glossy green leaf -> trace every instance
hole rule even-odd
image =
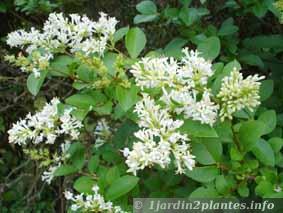
[[[242,124],[239,131],[239,141],[245,151],[248,151],[252,149],[258,141],[259,139],[263,134],[265,130],[265,124],[260,121],[249,121],[242,123]]]
[[[183,125],[180,129],[180,131],[189,135],[191,135],[194,137],[211,137],[213,138],[218,137],[217,132],[210,126],[206,124],[202,124],[198,121],[195,121],[187,119],[188,120],[185,120]]]
[[[47,75],[47,71],[41,71],[40,73],[40,77],[35,77],[35,76],[32,72],[29,76],[27,80],[27,87],[29,91],[32,95],[36,96],[40,90],[40,89],[42,86]]]
[[[132,85],[131,88],[127,88],[119,87],[121,86],[116,87],[116,96],[118,101],[120,105],[124,111],[128,111],[139,99],[138,94],[139,90],[137,86]]]
[[[97,155],[93,155],[90,159],[88,163],[88,169],[90,173],[91,173],[95,172],[97,168],[99,165],[99,156]]]
[[[202,54],[200,55],[206,59],[213,60],[219,55],[221,46],[220,41],[218,37],[212,36],[214,37],[210,37],[204,40],[203,42],[199,43],[197,49]]]
[[[132,58],[134,58],[138,57],[141,52],[144,48],[146,43],[146,37],[144,33],[141,29],[136,27],[137,28],[132,28],[128,31],[126,35],[125,42],[126,48],[129,54]]]
[[[91,177],[85,176],[81,176],[83,177],[80,177],[74,182],[74,186],[73,186],[75,190],[76,190],[80,193],[91,194],[93,194],[92,188],[95,184],[95,182]]]
[[[125,175],[115,180],[110,186],[106,192],[106,199],[109,200],[114,200],[122,196],[132,190],[137,184],[139,180],[139,178],[135,176],[133,176]]]
[[[134,18],[134,23],[137,24],[143,23],[150,22],[156,19],[158,16],[157,14],[151,14],[147,15],[136,15]]]
[[[257,119],[260,121],[264,123],[265,127],[265,132],[264,130],[263,134],[268,134],[270,133],[275,129],[277,121],[276,112],[273,110],[269,110],[267,111],[266,111],[260,114],[259,118]]]
[[[154,2],[152,1],[147,0],[143,1],[136,5],[136,9],[141,13],[147,15],[148,15],[152,14],[157,13],[157,8]]]
[[[62,165],[56,169],[54,173],[54,176],[65,176],[70,175],[78,171],[79,170],[72,165]]]
[[[189,177],[198,182],[205,183],[213,181],[219,173],[219,169],[217,167],[213,166],[205,166],[203,167],[196,167],[192,170],[186,170],[185,174]]]
[[[274,166],[275,162],[275,159],[274,152],[270,144],[264,140],[262,139],[261,139],[253,146],[252,151],[253,153],[259,161],[263,164],[267,166]]]
[[[273,92],[274,86],[273,80],[269,80],[271,79],[267,80],[261,82],[260,90],[259,94],[260,92],[260,97],[261,101],[265,101],[266,100],[271,96]]]

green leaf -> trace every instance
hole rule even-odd
[[[78,74],[78,78],[83,81],[86,82],[91,82],[95,79],[96,75],[96,72],[95,71],[90,69],[90,67],[85,64],[81,64],[78,68],[77,70],[76,68],[76,73]]]
[[[74,173],[77,172],[77,168],[73,167],[75,166],[69,165],[62,165],[56,169],[54,173],[54,176],[66,176]]]
[[[259,139],[263,134],[265,130],[265,125],[260,121],[249,121],[242,123],[242,124],[239,130],[239,139],[241,144],[245,151],[248,151],[252,149],[255,145]]]
[[[221,161],[223,153],[222,143],[217,139],[213,138],[202,138],[196,139],[196,137],[192,143],[191,142],[192,148],[192,152],[195,157],[196,155],[196,161],[204,165],[209,165],[214,164]]]
[[[214,60],[219,54],[220,52],[220,48],[221,46],[220,41],[218,37],[213,36],[206,39],[202,42],[199,43],[197,48],[203,58],[210,60]]]
[[[256,16],[260,18],[262,18],[264,15],[265,17],[265,15],[268,10],[268,8],[264,3],[260,2],[256,2],[254,6],[252,7],[252,11],[254,14]]]
[[[258,185],[256,186],[255,191],[256,195],[263,197],[266,195],[270,194],[274,192],[273,189],[273,184],[266,180],[262,180],[264,181],[260,181]]]
[[[178,38],[175,38],[166,45],[164,49],[164,54],[168,57],[180,58],[182,55],[182,48],[188,41],[184,39],[180,38],[176,37]]]
[[[119,87],[121,86],[116,87],[116,96],[119,103],[122,108],[125,112],[129,110],[139,99],[138,95],[139,89],[139,88],[133,85],[132,84],[131,88],[127,88]]]
[[[283,145],[283,139],[278,137],[274,137],[270,139],[269,138],[268,142],[271,146],[272,148],[275,153],[279,153]]]
[[[262,69],[264,68],[264,64],[262,60],[258,55],[252,54],[242,54],[241,56],[240,54],[239,60],[244,63],[249,65],[256,66],[257,66]]]
[[[101,104],[105,102],[106,98],[100,91],[92,91],[94,92],[83,93],[79,93],[71,96],[66,99],[65,102],[70,105],[75,106],[79,108],[88,110],[92,107],[96,106],[97,104]]]
[[[81,143],[77,142],[72,144],[68,150],[69,155],[70,153],[70,159],[72,163],[72,165],[78,169],[81,169],[84,165],[85,155],[84,157],[85,149],[85,148]]]
[[[184,5],[183,6],[187,7],[191,4],[192,0],[179,0],[180,3]]]
[[[231,121],[227,120],[223,121],[225,122],[221,122],[219,123],[214,127],[218,135],[220,140],[223,142],[228,143],[232,143],[233,141],[233,134],[232,130]]]
[[[250,38],[245,39],[243,42],[244,46],[254,51],[255,50],[263,48],[272,48],[276,49],[283,48],[283,35],[277,34],[273,34],[275,35],[262,35]]]
[[[190,198],[215,198],[219,197],[219,195],[216,189],[214,188],[216,187],[209,186],[207,187],[203,186],[201,187],[200,187],[195,190],[190,194]]]
[[[138,24],[143,23],[150,22],[156,19],[158,16],[157,14],[152,14],[148,15],[136,15],[134,18],[134,24]]]
[[[93,194],[92,188],[95,184],[95,182],[91,177],[85,176],[81,176],[83,177],[80,177],[74,182],[74,186],[73,186],[75,190],[76,190],[80,193]]]
[[[249,188],[244,184],[240,184],[240,185],[237,189],[237,191],[241,197],[248,197],[249,195]]]
[[[179,14],[179,18],[186,26],[190,26],[194,24],[195,22],[199,21],[202,16],[209,14],[209,11],[205,8],[189,8],[185,6],[180,10]]]
[[[211,137],[213,138],[218,137],[217,132],[210,126],[206,124],[201,124],[199,121],[195,121],[187,119],[187,120],[184,121],[184,123],[180,129],[181,132],[185,133],[194,137],[203,137],[203,138],[207,137]]]
[[[33,73],[30,74],[27,80],[27,87],[29,91],[32,95],[36,96],[40,90],[41,86],[42,86],[45,79],[47,75],[47,71],[41,71],[40,73],[40,77],[36,78]]]
[[[90,173],[94,173],[96,170],[99,164],[99,156],[97,155],[93,155],[90,159],[88,163],[88,169]]]
[[[144,33],[141,29],[136,27],[137,28],[132,28],[128,31],[126,35],[125,42],[126,48],[131,58],[137,58],[141,52],[144,48],[146,43],[146,37]]]
[[[275,129],[277,121],[276,115],[276,112],[273,110],[269,110],[267,111],[266,111],[260,114],[260,115],[258,119],[258,120],[263,122],[265,126],[265,131],[263,132],[264,136],[266,134],[272,133],[271,132]]]
[[[259,91],[261,101],[265,101],[266,100],[272,95],[274,86],[273,80],[268,79],[270,80],[265,80],[261,82],[260,91],[260,93]]]
[[[208,150],[205,145],[201,143],[197,143],[193,142],[192,144],[191,142],[192,148],[192,154],[196,157],[196,161],[203,165],[211,165],[216,163],[216,162],[213,157]]]
[[[255,145],[254,147],[253,145],[252,151],[253,153],[259,161],[263,164],[267,166],[274,166],[275,162],[275,158],[273,150],[270,144],[265,141],[266,140],[260,139]]]
[[[207,183],[213,181],[219,173],[219,169],[217,167],[213,166],[206,166],[202,167],[196,167],[192,170],[186,170],[185,174],[192,179],[198,182],[205,183]]]
[[[239,70],[241,69],[241,65],[240,64],[237,60],[234,60],[225,65],[224,69],[223,67],[223,72],[221,72],[225,75],[229,75],[234,69],[235,67],[238,71]]]
[[[157,8],[154,2],[146,0],[147,1],[143,1],[136,5],[136,9],[141,13],[147,15],[148,15],[152,14],[157,13]]]
[[[74,63],[74,59],[71,57],[66,55],[62,55],[57,57],[50,63],[50,69],[53,75],[58,76],[67,76],[69,75],[71,70],[69,66],[73,63]]]
[[[109,200],[114,200],[122,196],[132,190],[137,184],[139,180],[139,178],[134,176],[125,175],[115,180],[110,186],[106,192],[106,199]]]
[[[116,68],[117,70],[116,66],[116,62],[118,54],[110,52],[108,52],[104,54],[103,61],[104,65],[106,66],[108,70],[107,71],[111,76],[116,77]]]
[[[218,35],[221,36],[225,36],[233,34],[237,32],[239,28],[238,27],[234,25],[234,21],[233,18],[229,18],[225,20],[222,24],[218,32]]]
[[[231,160],[236,161],[241,161],[243,158],[244,157],[242,153],[240,153],[240,151],[234,146],[230,148],[230,154]]]
[[[227,181],[224,176],[225,175],[220,175],[216,177],[215,182],[216,189],[219,193],[224,194],[228,192],[226,191],[228,191],[230,187]]]
[[[100,115],[107,115],[111,114],[112,110],[112,105],[113,105],[112,101],[109,101],[104,104],[105,105],[94,107],[93,110],[95,111]]]
[[[114,41],[115,43],[120,40],[126,35],[129,30],[129,26],[125,26],[127,27],[123,27],[118,30],[114,33]]]
[[[110,185],[117,179],[120,177],[120,172],[118,167],[117,166],[113,166],[115,167],[110,168],[107,173],[106,176],[106,182]]]

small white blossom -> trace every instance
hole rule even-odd
[[[265,78],[257,76],[259,75],[249,76],[245,79],[244,79],[242,74],[238,70],[234,69],[229,76],[223,78],[221,87],[220,91],[217,96],[221,102],[221,106],[220,115],[222,122],[226,118],[232,119],[232,114],[235,112],[246,108],[252,111],[256,107],[260,104],[259,87],[260,89],[260,80]]]
[[[212,126],[216,121],[217,119],[219,106],[210,100],[210,94],[207,90],[202,94],[202,98],[200,101],[196,101],[195,96],[194,98],[194,102],[188,103],[184,107],[184,114],[185,118],[190,118],[193,120],[199,121],[203,124],[208,124]]]
[[[174,145],[172,149],[173,154],[175,158],[175,163],[177,167],[177,169],[176,173],[181,174],[183,174],[184,173],[186,169],[192,170],[195,166],[195,159],[194,161],[195,156],[191,155],[190,148],[189,144],[182,142],[184,143]]]
[[[94,133],[96,137],[95,143],[95,147],[98,148],[107,142],[111,136],[112,133],[107,121],[103,118],[104,119],[99,120],[95,129],[95,131]]]
[[[37,30],[33,28],[28,32],[23,30],[19,30],[8,34],[7,44],[12,47],[18,47],[25,51],[29,54],[32,61],[31,64],[35,67],[32,71],[36,77],[40,77],[40,71],[45,69],[49,64],[49,60],[51,60],[56,53],[63,53],[67,51],[74,52],[81,51],[88,55],[89,54],[97,53],[98,55],[102,56],[106,49],[108,42],[113,39],[113,35],[115,32],[115,27],[118,22],[115,18],[107,16],[105,13],[100,13],[100,19],[96,22],[91,20],[87,17],[76,14],[72,14],[68,17],[64,17],[63,13],[51,13],[44,24],[42,31]],[[39,59],[33,57],[33,52],[39,49],[45,51],[45,56]],[[28,71],[26,65],[23,64],[21,69],[26,72]],[[42,66],[38,66],[39,63]]]
[[[277,184],[274,188],[274,191],[278,193],[282,191],[282,188],[278,185]]]
[[[56,170],[56,169],[60,167],[60,164],[54,166],[50,166],[46,172],[45,170],[41,176],[42,181],[46,182],[46,183],[50,184],[54,178],[55,177],[54,174]]]
[[[177,75],[178,63],[172,58],[163,57],[161,58],[153,58],[147,57],[149,58],[142,58],[140,61],[133,65],[131,70],[129,71],[134,75],[136,83],[136,84],[142,88],[161,88],[166,85],[166,86],[173,87],[175,86],[175,81],[177,81]]]
[[[53,158],[53,163],[46,171],[45,170],[41,176],[42,181],[46,182],[49,184],[51,183],[55,176],[54,175],[55,171],[64,163],[65,159],[66,161],[69,157],[70,159],[70,153],[69,155],[68,151],[71,145],[71,142],[69,141],[64,142],[66,143],[61,144],[60,149],[61,147],[60,154],[61,155],[55,155],[54,160]]]
[[[78,120],[71,116],[71,110],[65,110],[62,116],[59,115],[57,107],[60,102],[57,98],[53,98],[50,103],[46,103],[42,110],[34,114],[35,115],[28,114],[25,119],[19,121],[14,124],[12,128],[8,131],[9,137],[9,142],[20,145],[25,145],[29,142],[36,144],[43,143],[50,144],[54,144],[57,137],[64,135],[70,136],[71,139],[77,139],[79,134],[79,130],[82,126],[82,123]]]
[[[198,85],[202,86],[207,84],[208,78],[213,75],[212,66],[211,62],[207,61],[203,58],[199,56],[199,52],[197,50],[195,51],[191,50],[190,52],[188,48],[184,48],[182,51],[185,55],[182,59],[182,65],[183,65],[179,72],[180,79],[181,78],[182,78],[184,82],[191,80],[193,81],[194,85]]]
[[[98,191],[99,191],[99,187],[96,185],[92,187],[93,193],[92,195],[87,195],[83,194],[75,195],[71,192],[67,191],[64,192],[65,196],[66,199],[72,202],[71,206],[70,207],[72,211],[76,211],[79,210],[83,212],[99,212],[124,213],[128,213],[124,211],[123,211],[120,206],[114,206],[112,202],[106,202],[104,198]]]
[[[128,147],[123,150],[123,155],[127,158],[126,163],[129,167],[128,171],[136,175],[138,170],[142,170],[146,167],[151,167],[158,164],[161,168],[166,168],[170,164],[171,160],[170,154],[174,152],[175,147],[180,143],[182,144],[189,140],[187,135],[181,133],[176,130],[183,125],[183,121],[179,120],[173,120],[167,110],[161,108],[161,106],[155,104],[154,100],[151,99],[147,94],[143,94],[143,99],[136,104],[135,112],[139,115],[139,125],[144,128],[135,133],[135,137],[139,140],[134,142],[131,152]],[[186,153],[188,156],[179,157],[181,160],[177,160],[183,169],[183,164],[189,168],[192,168],[194,164],[193,165],[194,160],[187,148]],[[181,172],[180,168],[177,168],[178,173]],[[182,159],[186,159],[186,163],[180,162],[185,160]],[[191,160],[189,163],[189,158]],[[175,164],[179,167],[178,164]]]

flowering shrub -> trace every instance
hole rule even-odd
[[[26,117],[15,123],[8,132],[10,143],[20,146],[27,157],[40,165],[42,181],[51,184],[59,180],[64,182],[64,194],[70,211],[95,212],[122,212],[133,211],[130,198],[146,196],[153,197],[175,196],[184,197],[246,197],[254,195],[262,197],[282,197],[280,173],[279,168],[282,164],[281,148],[283,141],[280,137],[273,137],[276,126],[276,115],[275,111],[260,107],[261,101],[268,98],[262,91],[261,82],[266,76],[256,74],[244,77],[239,62],[234,60],[225,64],[212,62],[218,55],[219,50],[212,49],[210,53],[204,51],[203,45],[196,50],[181,47],[176,57],[167,56],[165,49],[148,52],[143,51],[147,41],[145,34],[139,27],[115,29],[118,21],[101,12],[98,21],[92,21],[88,17],[72,14],[66,17],[61,13],[51,13],[41,30],[33,28],[29,31],[19,30],[9,34],[7,40],[8,46],[22,49],[18,54],[6,56],[6,60],[28,74],[27,89],[36,97],[46,79],[59,78],[72,80],[72,87],[76,90],[71,96],[54,98],[34,114],[29,113]],[[127,54],[117,48],[117,44],[121,45],[124,37]]]

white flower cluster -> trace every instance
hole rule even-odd
[[[124,156],[127,157],[126,163],[129,167],[128,172],[131,172],[136,175],[137,171],[145,168],[146,167],[150,167],[156,164],[165,169],[171,162],[171,155],[172,153],[175,159],[174,161],[177,167],[177,173],[184,173],[185,169],[190,169],[191,171],[195,164],[194,157],[190,153],[190,146],[186,142],[189,140],[186,134],[181,134],[177,129],[184,123],[179,120],[173,120],[170,115],[167,109],[163,109],[152,100],[147,94],[143,94],[143,99],[136,104],[135,111],[139,117],[139,125],[142,129],[135,133],[136,138],[140,141],[134,143],[132,151],[126,148],[123,151]]]
[[[57,98],[52,98],[51,103],[47,103],[42,110],[33,115],[29,114],[23,119],[15,123],[12,128],[8,131],[9,137],[9,142],[20,145],[25,145],[29,142],[36,144],[43,143],[50,144],[54,144],[57,137],[64,135],[69,136],[72,140],[77,139],[80,133],[79,130],[82,126],[82,123],[71,115],[71,110],[69,109],[64,111],[63,115],[59,115],[57,107],[60,102]]]
[[[109,17],[104,13],[100,12],[100,19],[96,22],[91,20],[87,17],[76,14],[72,14],[68,17],[64,17],[62,13],[51,13],[48,18],[48,19],[44,24],[42,32],[33,28],[28,32],[23,30],[19,30],[8,34],[7,44],[12,47],[19,47],[26,50],[25,51],[29,54],[36,50],[40,49],[44,52],[48,59],[52,58],[55,53],[63,53],[66,51],[76,52],[77,51],[81,51],[87,54],[97,53],[102,56],[107,46],[107,42],[112,39],[113,35],[115,32],[115,27],[118,22],[115,18]]]
[[[260,104],[259,87],[260,89],[260,80],[264,79],[263,75],[262,77],[257,76],[259,75],[249,76],[245,79],[244,79],[242,74],[237,70],[235,68],[229,76],[223,78],[221,87],[220,91],[217,96],[221,100],[221,105],[220,116],[222,121],[226,118],[232,119],[232,114],[235,112],[246,108],[252,111],[254,108]]]
[[[108,201],[107,203],[104,198],[99,192],[99,188],[96,184],[92,189],[94,193],[93,195],[84,195],[83,193],[78,195],[74,195],[72,192],[66,191],[65,192],[65,198],[68,200],[72,201],[73,203],[71,206],[71,210],[77,212],[78,210],[81,212],[95,212],[116,213],[128,213],[124,211],[123,211],[120,206],[114,206],[112,202]]]
[[[212,66],[210,62],[199,56],[199,52],[189,51],[187,48],[183,49],[184,56],[179,63],[172,58],[163,57],[161,58],[144,58],[133,66],[131,72],[135,78],[136,84],[142,88],[162,88],[163,93],[161,99],[170,109],[178,114],[183,113],[186,118],[188,118],[199,121],[206,124],[213,125],[217,119],[217,114],[219,107],[218,105],[211,101],[212,95],[206,87],[209,77],[213,75]],[[198,96],[203,97],[199,100]]]
[[[70,147],[71,144],[70,141],[66,141],[65,143],[61,144],[61,151],[60,155],[55,155],[55,159],[54,157],[52,166],[49,167],[47,171],[44,171],[41,177],[42,181],[46,181],[49,185],[54,178],[55,177],[54,174],[57,168],[59,168],[63,162],[69,158],[70,156],[67,152]]]
[[[107,141],[111,136],[112,133],[107,121],[103,118],[100,120],[99,120],[95,129],[95,131],[94,133],[96,137],[95,142],[95,148],[98,148],[107,142]]]

